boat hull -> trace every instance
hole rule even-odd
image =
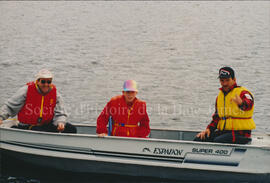
[[[63,134],[31,131],[6,128],[0,128],[0,147],[2,155],[22,161],[31,164],[40,166],[51,169],[55,169],[78,173],[87,173],[142,177],[188,181],[203,181],[266,182],[270,182],[270,159],[269,136],[258,136],[258,140],[254,139],[254,144],[246,145],[193,142],[194,132],[171,130],[152,130],[150,138],[145,139],[139,138],[111,137],[101,138],[94,134],[94,127],[79,128],[78,127],[79,134]]]
[[[6,150],[2,150],[3,157],[9,156],[9,158],[13,158],[30,164],[41,166],[45,168],[52,168],[57,170],[66,171],[74,173],[87,173],[115,175],[126,176],[130,176],[165,179],[185,181],[213,181],[211,182],[220,181],[225,181],[223,182],[231,181],[240,182],[238,181],[259,182],[269,182],[270,179],[269,174],[256,174],[246,173],[224,172],[219,171],[197,170],[192,170],[185,168],[156,167],[149,166],[143,165],[135,165],[118,163],[106,162],[95,161],[89,160],[88,161],[75,159],[44,156],[35,155],[16,152]]]
[[[150,165],[139,165],[110,162],[90,160],[86,160],[67,158],[63,158],[37,155],[28,153],[24,153],[1,149],[1,155],[2,159],[6,159],[8,160],[13,159],[16,163],[12,166],[16,166],[17,161],[31,165],[42,167],[41,172],[43,168],[44,169],[56,170],[69,172],[73,174],[83,174],[87,173],[94,174],[100,174],[103,176],[129,176],[136,177],[142,179],[144,177],[148,179],[160,179],[184,181],[191,181],[224,182],[253,182],[268,183],[270,180],[270,174],[258,173],[241,173],[222,171],[214,171],[184,168],[159,167],[157,166],[154,167]],[[3,169],[6,167],[2,167]]]

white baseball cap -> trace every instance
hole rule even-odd
[[[36,80],[40,79],[41,78],[53,78],[53,75],[49,70],[45,69],[41,69],[36,75]]]

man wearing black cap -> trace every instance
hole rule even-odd
[[[216,99],[215,112],[212,117],[212,120],[205,130],[197,134],[195,141],[217,142],[220,143],[230,143],[245,144],[251,141],[251,130],[256,128],[256,126],[252,118],[254,109],[254,100],[253,96],[250,91],[243,87],[236,84],[236,80],[233,68],[228,67],[224,67],[219,70],[219,78],[221,86],[219,94]]]

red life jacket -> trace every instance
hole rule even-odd
[[[56,97],[57,99],[56,93],[56,89],[55,85],[52,85],[52,88],[50,92],[45,95],[40,94],[38,91],[36,84],[33,82],[29,82],[30,83],[27,83],[28,87],[25,104],[24,105],[18,114],[18,120],[22,123],[33,125],[37,125],[46,124],[50,123],[53,119],[54,115],[54,109],[56,105]]]
[[[108,124],[108,119],[111,115],[113,122],[111,136],[137,137],[146,137],[150,132],[149,122],[149,118],[146,109],[146,103],[136,98],[131,107],[128,107],[125,100],[123,94],[112,98],[108,103],[101,113],[97,120],[97,133],[108,133],[106,125]]]

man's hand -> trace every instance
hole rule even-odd
[[[242,100],[239,95],[236,94],[234,98],[232,98],[233,103],[234,101],[239,107],[241,105],[243,101]]]
[[[61,132],[64,131],[65,127],[65,124],[61,122],[59,124],[58,122],[57,129],[60,133]]]
[[[209,136],[210,138],[210,132],[211,134],[210,129],[207,129],[197,134],[196,137],[198,137],[203,140],[206,138],[206,134],[208,138]]]
[[[106,133],[102,133],[97,135],[99,136],[97,137],[104,137],[109,135]]]

